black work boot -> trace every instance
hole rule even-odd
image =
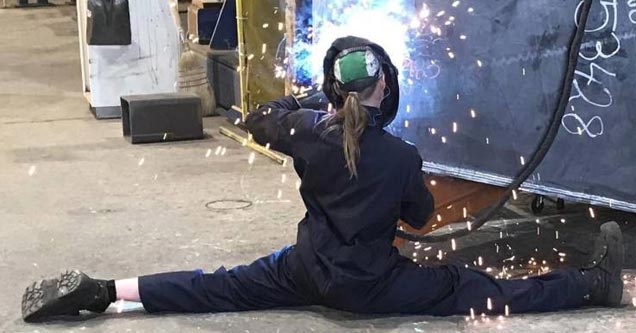
[[[596,240],[590,261],[586,267],[581,271],[587,284],[589,294],[585,296],[588,305],[615,307],[620,306],[623,292],[623,282],[621,278],[621,272],[623,267],[624,257],[624,248],[621,230],[616,222],[609,222],[601,225],[601,232]]]
[[[29,322],[43,321],[52,317],[60,316],[79,315],[79,311],[84,310],[95,312],[103,312],[107,309],[111,302],[108,292],[107,285],[107,281],[92,279],[85,274],[79,271],[67,271],[58,278],[43,280],[35,283],[26,289],[22,299],[22,316],[24,321]]]

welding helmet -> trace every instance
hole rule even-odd
[[[376,82],[383,74],[385,78],[386,84],[385,99],[381,102],[380,110],[382,113],[381,120],[383,128],[387,126],[393,121],[397,113],[399,104],[399,94],[398,71],[391,61],[390,57],[382,47],[366,39],[350,36],[336,39],[328,51],[323,62],[324,78],[323,91],[333,106],[340,108],[344,106],[343,92],[360,91]],[[343,77],[337,72],[342,60],[353,53],[363,54],[367,59],[368,67],[367,65],[368,76],[360,75],[354,78],[350,77]],[[375,71],[374,64],[376,60],[379,66],[379,70]]]

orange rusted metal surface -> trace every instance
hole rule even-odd
[[[464,222],[479,211],[495,203],[505,190],[504,188],[459,179],[450,177],[432,176],[426,176],[424,181],[431,192],[435,200],[435,211],[425,227],[420,230],[415,229],[400,221],[399,225],[403,227],[409,232],[417,234],[426,234],[443,226],[453,223]],[[397,237],[394,245],[399,246],[405,241]]]

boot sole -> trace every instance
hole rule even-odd
[[[22,299],[22,314],[24,322],[36,322],[48,317],[55,316],[75,316],[79,315],[79,311],[70,311],[62,313],[58,312],[60,308],[65,308],[73,304],[74,295],[81,283],[84,275],[77,271],[67,271],[62,273],[57,281],[56,291],[52,298],[45,299],[45,294],[43,290],[43,284],[47,284],[50,280],[41,280],[26,288],[25,292]]]
[[[612,307],[619,307],[621,304],[623,293],[623,282],[621,277],[622,269],[624,262],[624,246],[622,234],[619,225],[615,222],[609,222],[601,225],[601,232],[603,233],[607,246],[607,255],[611,258],[614,263],[614,270],[610,274],[614,277],[609,286],[607,301],[607,306]]]

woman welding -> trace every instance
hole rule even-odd
[[[300,193],[308,211],[298,226],[297,243],[247,265],[209,273],[194,271],[164,273],[117,281],[93,279],[78,271],[66,272],[56,279],[43,280],[26,289],[22,302],[22,314],[25,321],[41,321],[62,315],[77,315],[82,309],[101,313],[115,300],[140,301],[147,312],[227,312],[313,305],[320,305],[351,312],[384,314],[465,315],[471,312],[492,314],[552,311],[586,306],[619,306],[623,287],[620,275],[623,262],[622,236],[617,223],[604,223],[588,268],[556,270],[548,274],[523,280],[499,280],[479,271],[452,265],[432,267],[419,265],[400,255],[392,245],[399,219],[418,229],[425,226],[434,208],[433,199],[422,179],[422,161],[416,148],[383,130],[395,118],[399,96],[396,70],[386,52],[379,46],[364,39],[348,37],[336,40],[324,60],[325,93],[337,110],[333,113],[307,109],[294,97],[286,97],[263,105],[247,117],[246,124],[256,141],[292,157],[295,169],[302,181]]]

